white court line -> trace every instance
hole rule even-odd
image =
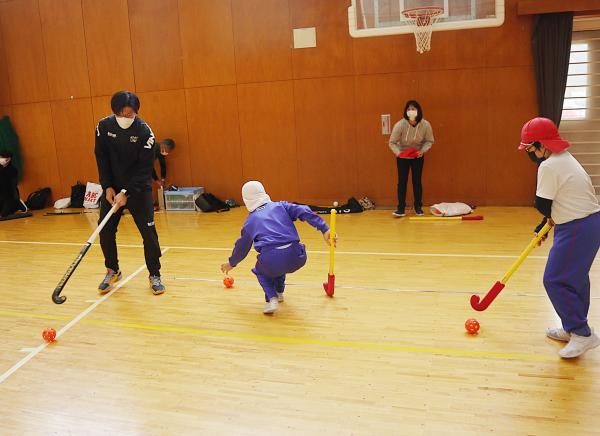
[[[487,292],[487,289],[473,290],[435,290],[413,289],[390,288],[382,287],[353,286],[347,285],[340,285],[336,284],[335,288],[338,289],[364,290],[369,291],[382,291],[404,293],[428,293],[451,294],[462,295],[481,294]],[[539,293],[533,294],[526,291],[518,291],[516,290],[505,294],[509,297],[521,297],[546,298],[546,293],[542,289]],[[212,282],[217,283],[223,281],[219,279],[211,279],[196,277],[173,277],[173,280],[186,281]],[[299,283],[286,283],[287,286],[311,288],[315,288],[315,284]],[[254,281],[246,280],[248,281],[237,281],[237,283],[252,284],[258,284]],[[592,300],[600,300],[600,297],[591,297]]]
[[[145,263],[118,284],[115,288],[84,310],[60,330],[56,333],[56,340],[60,337],[98,306],[106,300],[121,287],[137,276],[140,272],[146,268]],[[12,367],[0,376],[0,384],[6,380],[11,375],[32,359],[49,345],[47,342],[35,348],[32,348],[28,355],[23,358]],[[166,248],[162,250],[162,255],[170,249]]]
[[[40,241],[31,241],[9,240],[0,240],[0,243],[12,244],[39,245],[48,245],[71,246],[80,246],[83,245],[79,242],[62,242]],[[143,248],[143,245],[127,244],[118,244],[118,247],[133,248]],[[98,245],[97,243],[92,245]]]
[[[503,259],[515,259],[519,257],[518,255],[503,255],[483,254],[471,253],[473,254],[445,253],[421,253],[399,252],[373,252],[351,251],[342,251],[336,250],[336,255],[351,255],[405,257],[439,257],[462,258],[480,258]],[[81,243],[57,242],[31,241],[5,240],[0,240],[0,243],[13,244],[53,245],[58,245],[73,246],[71,245],[81,246]],[[189,246],[165,246],[166,248],[174,250],[222,251],[231,252],[232,248],[209,247]],[[129,244],[119,244],[118,247],[133,248],[143,248],[143,245]],[[308,250],[307,253],[312,254],[329,254],[329,251],[313,250]],[[533,259],[547,259],[547,256],[541,256],[529,255],[528,258]]]

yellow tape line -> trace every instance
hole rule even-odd
[[[108,326],[132,329],[165,332],[180,333],[213,337],[222,337],[238,339],[244,339],[262,342],[280,343],[302,345],[311,345],[359,349],[372,349],[392,351],[399,351],[457,357],[474,357],[494,359],[552,362],[560,360],[557,356],[538,354],[507,353],[487,351],[459,349],[376,343],[369,343],[346,341],[326,340],[290,337],[283,337],[260,335],[228,331],[211,330],[194,328],[143,324],[104,320],[82,319],[81,323],[92,325]],[[0,316],[18,318],[28,318],[69,321],[70,317],[24,312],[14,312],[0,311]]]

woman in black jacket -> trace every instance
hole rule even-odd
[[[18,211],[26,211],[26,208],[20,200],[18,188],[18,171],[12,164],[12,153],[4,150],[0,150],[0,217],[5,217],[13,214]]]

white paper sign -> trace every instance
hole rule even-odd
[[[381,130],[383,135],[387,135],[391,134],[390,125],[390,114],[382,114],[381,117]]]
[[[310,28],[301,28],[293,29],[294,49],[305,48],[309,48],[316,47],[316,30],[315,26]]]

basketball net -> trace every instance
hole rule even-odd
[[[431,50],[430,49],[431,38],[433,26],[438,20],[443,12],[443,8],[439,7],[420,7],[405,10],[401,12],[405,17],[415,36],[417,51],[420,53]]]

